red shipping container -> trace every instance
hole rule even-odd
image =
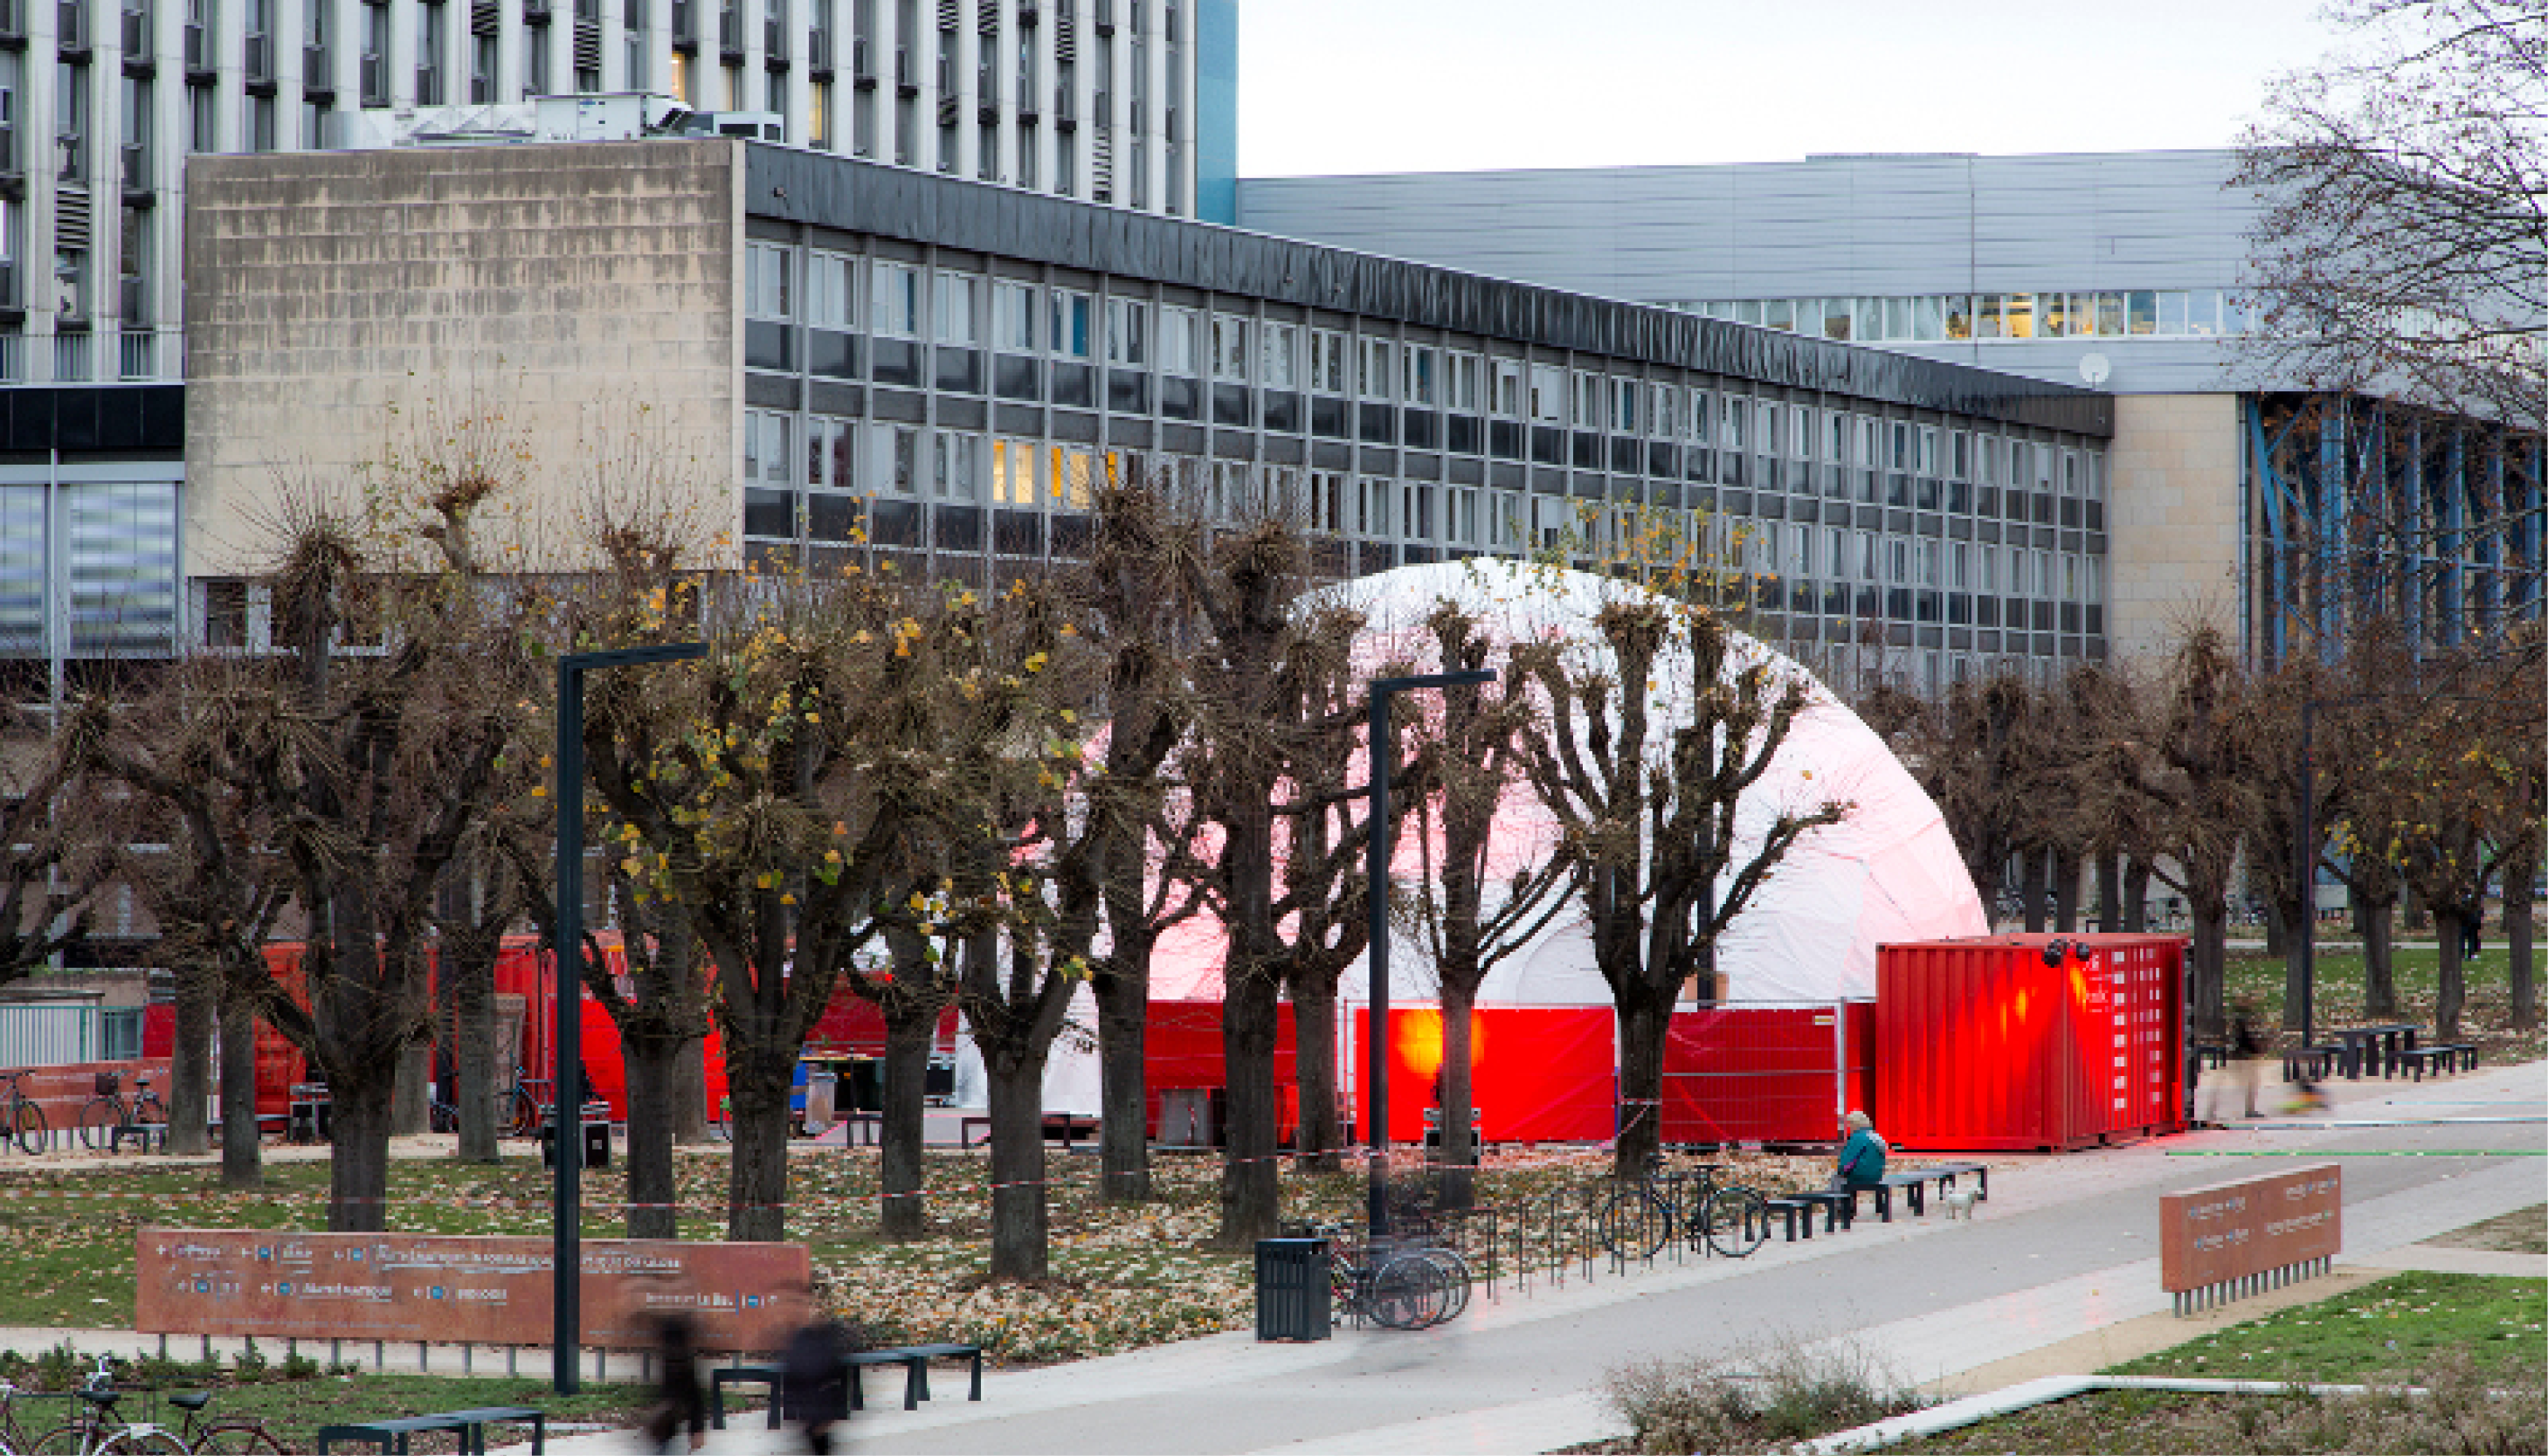
[[[2183,938],[2159,936],[2037,935],[1885,946],[1879,949],[1874,1063],[1881,1071],[1873,1115],[1878,1129],[1895,1146],[1927,1150],[2072,1149],[2118,1138],[2184,1129]],[[2057,941],[2066,951],[2048,963],[2048,949]]]
[[[1606,1008],[1482,1008],[1472,1012],[1472,1096],[1481,1139],[1492,1142],[1595,1142],[1610,1137],[1614,1129],[1615,1069],[1614,1014]],[[1437,1007],[1392,1008],[1390,1134],[1396,1143],[1418,1143],[1426,1132],[1425,1111],[1435,1104],[1433,1086],[1443,1058],[1442,1014]],[[1358,1086],[1366,1068],[1370,1012],[1365,1008],[1354,1011],[1355,1060],[1350,1081]],[[1356,1112],[1356,1136],[1368,1139],[1368,1119]]]
[[[1861,1001],[1847,1004],[1845,1084],[1833,1071],[1843,1050],[1835,1006],[1726,1006],[1674,1013],[1667,1032],[1663,1099],[1664,1141],[1675,1144],[1718,1144],[1742,1141],[1793,1143],[1834,1141],[1843,1098],[1852,1107],[1865,1107],[1868,1097],[1875,1007]]]

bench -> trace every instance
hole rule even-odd
[[[931,1399],[927,1363],[933,1359],[966,1359],[970,1366],[969,1401],[981,1401],[981,1349],[978,1345],[943,1343],[855,1352],[844,1358],[852,1410],[864,1410],[862,1371],[864,1367],[898,1365],[905,1371],[905,1410],[915,1410],[919,1401]],[[773,1362],[719,1367],[711,1371],[709,1397],[711,1427],[724,1429],[724,1388],[731,1384],[756,1384],[768,1387],[772,1396],[767,1425],[774,1430],[781,1424],[784,1391],[783,1367]]]
[[[2321,1081],[2329,1079],[2346,1055],[2345,1047],[2332,1044],[2322,1044],[2302,1046],[2286,1052],[2283,1058],[2283,1076],[2286,1081]]]
[[[1794,1241],[1801,1212],[1804,1237],[1812,1237],[1812,1210],[1818,1207],[1824,1212],[1825,1233],[1853,1226],[1856,1200],[1852,1195],[1827,1191],[1813,1191],[1790,1194],[1765,1200],[1765,1208],[1785,1218],[1787,1241]]]
[[[2472,1044],[2438,1044],[2401,1050],[2396,1059],[2399,1065],[2411,1072],[2414,1080],[2420,1082],[2428,1068],[2437,1075],[2456,1069],[2475,1070],[2477,1065],[2477,1049]]]
[[[317,1451],[325,1456],[334,1441],[369,1441],[385,1456],[407,1456],[411,1435],[419,1432],[458,1431],[461,1456],[486,1456],[485,1426],[491,1423],[528,1423],[533,1427],[532,1450],[535,1456],[544,1452],[545,1412],[533,1407],[494,1407],[361,1422],[323,1425],[316,1433]]]
[[[2195,1044],[2192,1049],[2198,1069],[2226,1067],[2230,1058],[2230,1048],[2224,1043],[2203,1042]]]
[[[1066,1150],[1083,1138],[1093,1140],[1099,1136],[1100,1122],[1097,1118],[1065,1114],[1045,1114],[1042,1120],[1043,1138],[1048,1142],[1059,1141]],[[959,1145],[968,1148],[975,1145],[972,1135],[977,1128],[982,1132],[984,1144],[988,1143],[991,1118],[984,1116],[965,1116],[958,1119]]]

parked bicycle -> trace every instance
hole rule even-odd
[[[525,1138],[538,1137],[549,1109],[554,1083],[552,1079],[530,1078],[527,1066],[517,1064],[512,1096],[508,1129],[510,1136]]]
[[[190,1452],[205,1456],[283,1456],[287,1449],[267,1429],[261,1418],[250,1416],[212,1416],[208,1412],[216,1393],[211,1391],[177,1392],[167,1397],[168,1404],[185,1412],[179,1436]]]
[[[37,1437],[29,1447],[30,1456],[192,1456],[188,1443],[157,1423],[130,1421],[115,1408],[129,1393],[113,1386],[115,1357],[101,1355],[84,1386],[75,1393],[79,1410],[72,1421],[55,1427]]]
[[[1327,1241],[1332,1299],[1339,1314],[1386,1328],[1408,1330],[1423,1329],[1456,1318],[1467,1308],[1474,1276],[1465,1259],[1452,1249],[1434,1246],[1411,1246],[1389,1240],[1366,1245],[1350,1230],[1338,1226],[1319,1226],[1312,1232]]]
[[[45,1112],[38,1102],[24,1095],[19,1082],[29,1073],[22,1070],[0,1073],[0,1082],[6,1082],[7,1123],[0,1131],[0,1141],[14,1142],[25,1154],[34,1155],[46,1151],[49,1146],[49,1128]]]
[[[127,1133],[139,1133],[146,1138],[145,1129],[166,1124],[169,1114],[146,1076],[136,1076],[134,1095],[129,1102],[122,1093],[123,1072],[108,1072],[99,1074],[99,1094],[82,1107],[78,1127],[82,1146],[95,1150],[112,1150]]]
[[[1606,1252],[1621,1259],[1649,1259],[1679,1233],[1691,1249],[1740,1258],[1755,1252],[1769,1235],[1769,1216],[1763,1196],[1748,1186],[1716,1181],[1721,1164],[1699,1163],[1694,1175],[1665,1172],[1660,1156],[1650,1159],[1644,1179],[1615,1193],[1597,1217],[1597,1229]]]

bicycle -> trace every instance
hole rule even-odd
[[[542,1095],[554,1087],[553,1080],[530,1078],[526,1066],[518,1064],[513,1088],[509,1134],[516,1138],[536,1138],[540,1133],[550,1104]]]
[[[1313,1232],[1327,1241],[1331,1292],[1337,1310],[1359,1321],[1368,1321],[1385,1328],[1411,1330],[1426,1328],[1456,1318],[1468,1305],[1472,1276],[1468,1263],[1453,1250],[1438,1247],[1393,1248],[1386,1245],[1356,1248],[1346,1228],[1324,1225]]]
[[[127,1421],[114,1408],[127,1393],[113,1387],[114,1356],[101,1355],[86,1383],[75,1394],[85,1409],[70,1422],[50,1429],[31,1443],[31,1456],[193,1456],[187,1442],[157,1423]]]
[[[211,1391],[171,1393],[167,1402],[185,1412],[179,1436],[189,1451],[200,1456],[285,1456],[286,1448],[267,1430],[261,1418],[250,1416],[212,1417],[205,1413],[216,1395]]]
[[[49,1149],[49,1128],[43,1108],[37,1101],[22,1094],[20,1080],[29,1073],[22,1071],[0,1073],[0,1080],[7,1083],[7,1119],[5,1127],[0,1127],[0,1141],[13,1142],[24,1152],[32,1156]]]
[[[1755,1252],[1769,1236],[1769,1217],[1764,1197],[1746,1185],[1717,1182],[1716,1173],[1723,1164],[1698,1163],[1695,1192],[1688,1191],[1689,1174],[1665,1174],[1659,1155],[1649,1160],[1645,1179],[1616,1193],[1597,1217],[1597,1228],[1606,1252],[1621,1259],[1649,1259],[1679,1231],[1690,1248],[1740,1258]]]
[[[94,1150],[111,1150],[119,1146],[125,1133],[166,1124],[169,1112],[153,1090],[148,1076],[136,1076],[135,1098],[128,1104],[122,1094],[123,1072],[100,1073],[101,1092],[82,1107],[78,1127],[82,1146]]]

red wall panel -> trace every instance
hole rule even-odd
[[[1163,1091],[1225,1087],[1221,1002],[1213,1001],[1152,1001],[1148,1008],[1144,1051],[1146,1104],[1145,1119],[1148,1136],[1157,1137]],[[1274,1071],[1279,1103],[1279,1136],[1288,1142],[1297,1121],[1297,1040],[1291,1005],[1279,1005]]]
[[[1614,1016],[1607,1008],[1487,1008],[1472,1012],[1472,1097],[1482,1139],[1498,1142],[1595,1141],[1611,1137],[1614,1126],[1615,1066]],[[1418,1142],[1426,1132],[1425,1111],[1435,1105],[1434,1083],[1443,1057],[1441,1011],[1432,1007],[1392,1008],[1390,1134],[1395,1142]],[[1367,1062],[1368,1009],[1354,1012],[1355,1065],[1350,1081],[1359,1085]],[[1358,1109],[1355,1136],[1368,1140],[1369,1119]]]
[[[1945,1149],[2063,1149],[2183,1127],[2182,938],[2155,936],[2074,935],[2065,937],[2020,936],[1883,947],[1879,952],[1876,1044],[1883,1078],[1875,1114],[1879,1130],[1898,1146]],[[2044,951],[2055,938],[2089,951],[2087,960],[2068,956],[2048,966]]]

